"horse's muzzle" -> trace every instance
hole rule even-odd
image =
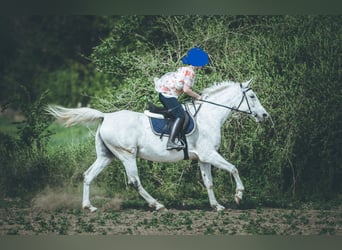
[[[260,114],[256,113],[253,113],[253,115],[256,120],[256,122],[262,122],[268,119],[269,118],[269,114],[266,112]]]

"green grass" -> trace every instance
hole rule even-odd
[[[93,143],[96,130],[96,124],[88,127],[77,126],[66,128],[57,123],[53,123],[47,128],[51,134],[46,143],[42,144],[42,147],[38,149],[34,147],[30,148],[22,147],[20,143],[15,143],[20,140],[19,133],[16,128],[20,125],[13,122],[12,120],[1,117],[0,122],[0,133],[7,135],[2,143],[0,155],[1,162],[0,175],[0,185],[2,189],[2,195],[10,197],[24,196],[33,198],[33,196],[47,187],[75,185],[82,182],[83,178],[82,173],[88,168],[95,158],[94,154],[95,152]],[[7,145],[17,145],[13,151],[9,154],[6,153]],[[6,137],[9,136],[15,140]]]
[[[87,141],[89,137],[93,137],[96,131],[97,125],[90,125],[86,126],[78,125],[71,127],[67,128],[57,123],[52,123],[47,129],[52,132],[52,134],[48,143],[48,147],[53,147],[68,144],[78,144]],[[0,117],[0,132],[11,136],[18,139],[18,133],[17,128],[20,124],[8,118]]]
[[[54,123],[49,126],[48,130],[49,130],[54,133],[53,134],[50,138],[48,145],[54,147],[52,146],[57,146],[67,144],[78,144],[87,141],[90,137],[94,137],[96,130],[96,125],[91,125],[87,127],[80,125],[78,125],[71,127],[66,128],[56,123]]]

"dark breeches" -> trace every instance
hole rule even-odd
[[[168,109],[171,114],[176,118],[180,118],[183,119],[185,118],[185,114],[184,110],[181,105],[178,101],[178,99],[174,97],[166,97],[161,94],[159,94],[159,99],[166,109]]]

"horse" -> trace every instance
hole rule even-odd
[[[55,105],[48,105],[45,110],[66,127],[74,125],[102,120],[97,129],[95,136],[96,160],[84,173],[83,194],[82,207],[93,212],[98,209],[90,203],[90,185],[96,176],[115,159],[119,159],[124,166],[127,175],[128,181],[146,201],[148,205],[156,210],[166,210],[165,206],[150,195],[143,187],[138,174],[137,157],[150,161],[163,162],[175,162],[183,160],[183,151],[166,150],[166,142],[152,132],[150,122],[146,114],[127,110],[122,110],[110,113],[104,113],[94,109],[85,107],[77,108],[67,108]],[[191,112],[195,112],[196,128],[194,132],[187,137],[189,159],[198,161],[204,185],[207,190],[210,206],[218,211],[226,209],[216,199],[213,190],[213,182],[211,168],[213,166],[231,173],[234,178],[236,185],[234,199],[238,206],[242,199],[244,188],[237,169],[233,164],[225,160],[218,152],[221,141],[221,128],[224,123],[233,112],[239,112],[251,117],[257,122],[265,121],[269,116],[251,87],[251,80],[240,83],[229,81],[218,83],[202,91],[202,99],[189,104]]]

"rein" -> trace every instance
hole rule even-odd
[[[252,89],[250,88],[247,89],[242,91],[243,92],[243,96],[237,108],[232,107],[228,106],[213,102],[201,99],[199,102],[202,102],[199,107],[196,111],[194,115],[195,117],[199,111],[201,107],[203,102],[206,103],[217,106],[232,110],[233,111],[234,111],[247,114],[249,115],[253,114],[250,107],[247,96],[246,97],[246,92],[247,92]],[[239,107],[240,109],[241,104],[242,104],[244,99],[246,99],[246,101],[249,111],[240,110]],[[242,89],[242,86],[241,87]],[[194,106],[195,108],[195,105]]]

